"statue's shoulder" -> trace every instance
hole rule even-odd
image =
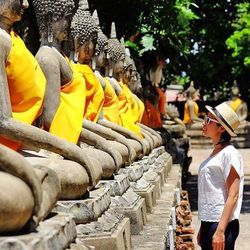
[[[51,68],[49,69],[53,70],[52,66],[57,67],[59,67],[60,63],[58,59],[59,59],[59,56],[55,53],[51,47],[47,46],[41,46],[36,54],[36,56],[35,57],[40,65],[41,66],[44,68]]]
[[[94,73],[96,77],[99,81],[102,86],[103,89],[105,89],[106,85],[106,83],[103,77],[100,73],[99,71],[95,71]]]
[[[7,59],[8,56],[10,52],[12,45],[10,33],[9,35],[5,30],[1,29],[0,30],[0,57],[3,58]]]
[[[188,106],[195,106],[195,102],[191,99],[188,99],[187,102]]]

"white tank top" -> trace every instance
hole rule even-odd
[[[219,222],[227,199],[228,195],[226,187],[226,181],[230,171],[232,165],[240,177],[240,183],[239,194],[236,206],[234,210],[232,215],[231,220],[240,218],[239,217],[242,203],[243,191],[244,174],[243,169],[243,163],[242,158],[238,151],[230,144],[215,155],[208,158],[202,162],[199,168],[198,185],[198,209],[199,219],[202,221],[215,222]]]

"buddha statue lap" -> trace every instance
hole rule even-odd
[[[13,232],[17,232],[25,227],[26,231],[34,230],[38,223],[46,217],[55,206],[61,191],[61,185],[60,180],[54,171],[44,166],[44,161],[41,166],[38,164],[33,166],[20,154],[2,145],[0,147],[0,169],[1,189],[3,194],[0,198],[2,206],[1,205],[0,220],[0,233]]]

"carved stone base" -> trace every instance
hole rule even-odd
[[[71,200],[59,201],[58,200],[57,205],[53,211],[60,212],[64,212],[72,214],[76,224],[84,223],[88,223],[98,219],[109,207],[111,203],[111,198],[112,190],[110,186],[104,186],[106,187],[99,188],[95,190],[91,190],[89,194],[89,198],[84,199],[80,200]]]
[[[135,193],[136,193],[141,196],[141,197],[145,199],[146,204],[146,208],[148,213],[152,213],[153,211],[153,207],[156,203],[156,198],[157,194],[156,193],[156,189],[154,185],[151,185],[148,189],[144,190],[134,189]]]
[[[116,207],[114,209],[116,212],[121,213],[126,217],[128,217],[130,220],[130,225],[131,233],[132,235],[136,235],[140,233],[140,232],[143,228],[143,225],[145,225],[147,220],[147,215],[145,199],[144,198],[140,198],[140,199],[137,203],[137,205],[132,208],[128,208]]]
[[[130,222],[131,230],[132,234],[138,234],[142,230],[143,226],[146,222],[146,204],[144,199],[134,192],[130,185],[129,179],[127,175],[121,174],[115,176],[114,180],[110,181],[101,181],[98,183],[98,187],[103,187],[108,184],[112,189],[112,194],[110,208],[114,209],[118,213],[122,214],[126,217],[130,218]]]
[[[116,226],[107,230],[97,231],[96,230],[91,233],[85,234],[83,232],[83,227],[88,225],[81,225],[77,226],[77,232],[78,238],[77,236],[76,243],[78,244],[82,244],[82,243],[87,245],[94,246],[96,250],[108,250],[112,249],[117,250],[130,250],[131,248],[131,239],[130,226],[129,219],[127,218],[122,218]],[[101,225],[97,225],[97,222],[96,225],[92,228],[98,230]]]
[[[145,173],[143,177],[149,182],[155,186],[155,190],[156,198],[157,199],[160,197],[161,193],[161,189],[162,185],[161,182],[161,178],[158,174],[153,171],[149,171]],[[157,176],[151,179],[149,178],[155,174]]]
[[[69,214],[59,213],[57,214],[50,214],[51,217],[40,223],[36,230],[36,232],[32,232],[27,234],[18,235],[5,237],[0,237],[0,249],[4,250],[15,249],[22,250],[53,249],[64,249],[68,247],[72,243],[76,237],[76,233],[75,222]]]

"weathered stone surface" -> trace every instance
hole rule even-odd
[[[130,250],[131,248],[131,235],[130,230],[129,219],[127,218],[123,218],[117,227],[109,233],[107,233],[102,235],[92,234],[94,235],[89,235],[85,237],[84,238],[82,234],[80,234],[76,240],[77,243],[83,243],[85,244],[94,246],[96,250]]]
[[[135,182],[139,180],[142,176],[144,172],[144,170],[142,166],[138,164],[134,163],[135,164],[131,164],[130,166],[120,170],[119,173],[121,174],[125,174],[130,178],[128,179],[132,182]]]
[[[157,200],[156,205],[152,213],[147,215],[147,223],[144,227],[142,232],[138,235],[132,235],[132,248],[136,250],[163,250],[167,249],[167,232],[171,219],[171,209],[174,204],[175,194],[174,189],[180,185],[180,165],[176,166],[173,166],[170,171],[166,182],[162,188],[161,198]]]
[[[3,250],[17,249],[20,250],[36,250],[41,249],[45,250],[58,249],[64,249],[72,243],[76,237],[76,231],[75,224],[71,216],[68,214],[58,213],[60,214],[52,214],[51,217],[40,223],[35,232],[25,234],[25,233],[19,235],[6,237],[0,237],[0,249]]]
[[[113,190],[111,200],[110,208],[113,208],[117,212],[122,214],[130,219],[131,233],[134,234],[138,234],[142,230],[143,226],[146,222],[146,204],[144,199],[133,191],[133,190],[130,186],[128,176],[124,175],[116,175],[115,180],[109,181],[103,181],[97,186],[104,185],[110,185]]]
[[[25,182],[18,178],[8,173],[0,171],[0,188],[1,192],[0,199],[0,232],[7,231],[16,231],[21,229],[28,221],[32,215],[34,204],[34,200],[32,192],[29,186]],[[19,215],[22,214],[22,216]]]
[[[99,216],[100,216],[108,209],[111,202],[111,193],[112,191],[110,186],[105,186],[105,187],[90,191],[89,196],[89,198],[80,200],[58,201],[56,207],[54,211],[66,212],[72,214],[76,224],[84,223],[88,223],[94,220],[97,220]]]

